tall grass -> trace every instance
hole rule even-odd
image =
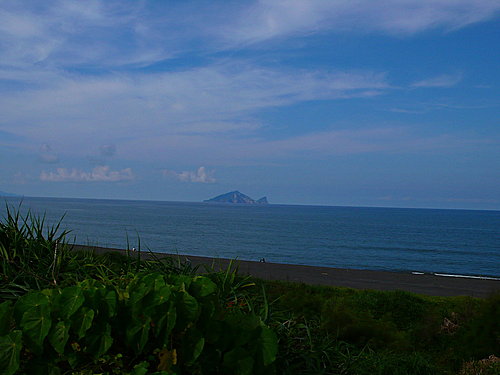
[[[69,245],[66,241],[67,230],[61,230],[62,219],[52,225],[46,225],[46,216],[36,216],[30,210],[23,216],[20,209],[14,209],[6,205],[6,216],[0,223],[0,265],[2,273],[0,284],[0,296],[4,298],[9,296],[16,297],[31,289],[39,289],[51,285],[57,285],[60,277],[61,269],[65,266],[68,256]]]
[[[0,222],[0,300],[15,299],[32,290],[65,286],[90,278],[97,279],[106,283],[113,283],[127,280],[133,277],[136,273],[144,271],[157,271],[167,274],[176,274],[193,275],[198,271],[198,267],[193,267],[190,263],[181,261],[181,257],[173,258],[159,258],[149,249],[145,258],[140,246],[140,238],[138,238],[138,248],[135,253],[129,249],[123,254],[112,253],[98,254],[90,247],[84,250],[74,250],[74,244],[67,240],[70,230],[63,229],[64,216],[52,224],[48,224],[46,215],[37,215],[28,210],[24,215],[20,207],[13,207],[6,205],[6,214]]]

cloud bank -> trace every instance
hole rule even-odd
[[[134,179],[134,175],[130,167],[122,170],[116,171],[111,170],[109,166],[98,166],[87,172],[77,169],[57,168],[55,172],[50,172],[42,171],[40,175],[40,180],[46,182],[114,182],[129,181]]]

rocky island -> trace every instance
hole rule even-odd
[[[244,194],[238,191],[233,191],[228,193],[220,195],[208,200],[203,201],[205,202],[214,203],[219,203],[242,204],[249,204],[253,205],[258,204],[268,204],[267,197],[263,197],[257,200],[255,200]]]

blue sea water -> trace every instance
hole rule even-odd
[[[30,210],[38,214],[47,214],[47,222],[55,222],[65,215],[62,226],[71,230],[70,238],[77,243],[108,247],[126,248],[128,239],[130,247],[137,247],[139,237],[141,248],[161,252],[250,260],[265,259],[270,262],[375,270],[443,273],[457,275],[500,276],[500,211],[342,207],[274,205],[232,205],[200,203],[110,200],[38,198],[24,197],[22,201],[22,211]],[[20,198],[4,198],[10,206],[18,206]],[[1,216],[5,216],[5,204],[0,209]]]

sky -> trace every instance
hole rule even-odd
[[[124,1],[54,1],[0,0],[0,191],[30,196],[181,201],[200,201],[236,189],[254,198],[267,196],[270,203],[320,205],[500,209],[500,2],[496,0],[404,0]]]

